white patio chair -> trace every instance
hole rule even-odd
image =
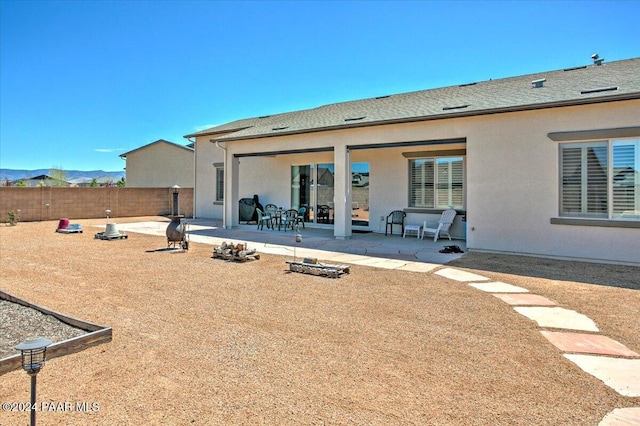
[[[424,223],[422,229],[421,239],[425,239],[424,238],[425,233],[434,235],[434,242],[437,241],[441,233],[446,234],[450,241],[451,237],[449,233],[449,230],[454,221],[457,211],[450,209],[443,212],[437,226],[433,225],[429,227],[426,220]]]

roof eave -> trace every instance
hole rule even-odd
[[[585,99],[578,99],[517,106],[505,107],[472,111],[440,114],[373,121],[362,123],[354,123],[332,126],[328,126],[306,129],[300,129],[280,132],[273,134],[264,134],[241,136],[233,136],[210,139],[210,142],[228,142],[242,140],[260,139],[281,136],[286,136],[352,128],[359,128],[383,125],[428,121],[487,115],[503,113],[528,111],[535,110],[602,103],[640,99],[640,91],[631,93]],[[212,136],[217,133],[201,134],[198,136]],[[235,131],[243,130],[250,127],[246,127]]]
[[[232,129],[220,130],[208,132],[205,131],[199,132],[194,133],[183,136],[183,138],[190,138],[194,137],[211,136],[221,134],[225,134],[232,133],[244,130],[254,126],[243,126],[245,127],[234,128]]]

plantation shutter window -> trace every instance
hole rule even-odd
[[[640,140],[624,140],[622,141],[614,141],[612,146],[613,166],[612,174],[613,202],[613,218],[640,218]]]
[[[583,143],[569,143],[560,145],[560,215],[568,217],[587,217],[613,219],[640,219],[640,140],[623,140]]]
[[[409,206],[424,208],[463,208],[463,188],[464,170],[462,157],[435,157],[431,158],[414,159],[409,161]]]
[[[562,180],[561,203],[561,214],[569,214],[577,216],[600,217],[606,217],[608,209],[607,186],[607,143],[601,143],[594,145],[570,145],[561,147],[561,166]]]

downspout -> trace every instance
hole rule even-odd
[[[216,147],[224,151],[223,162],[223,173],[225,174],[224,179],[224,185],[227,186],[228,179],[227,178],[227,148],[221,146],[218,140],[215,140]],[[225,193],[225,188],[223,188],[223,207],[222,224],[223,228],[226,228],[227,221],[226,220],[226,203],[228,202],[227,197]]]
[[[197,169],[196,171],[197,163],[197,146],[196,141],[191,141],[188,137],[184,137],[188,142],[193,143],[194,155],[194,169],[193,167],[194,173],[194,183],[192,199],[192,203],[193,219],[196,219],[196,196],[197,190],[196,192],[197,184],[196,185],[197,177]]]

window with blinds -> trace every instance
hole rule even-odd
[[[409,207],[436,208],[463,208],[463,157],[435,157],[408,160],[410,173],[409,180],[410,192]]]
[[[613,141],[612,148],[613,161],[612,170],[612,189],[613,209],[612,216],[615,218],[635,218],[640,219],[640,140],[622,140],[618,141]]]
[[[619,218],[640,218],[640,140],[617,140],[586,143],[570,143],[560,145],[560,171],[561,177],[560,200],[560,215],[572,217]]]
[[[224,199],[224,168],[216,167],[216,173],[215,171],[216,179],[216,201],[223,201]]]

